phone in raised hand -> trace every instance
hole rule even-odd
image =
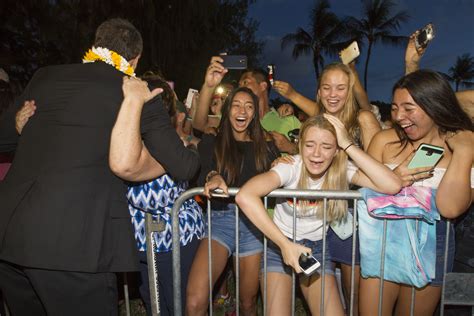
[[[356,41],[353,41],[349,46],[342,50],[341,50],[339,54],[341,59],[343,63],[347,65],[360,55],[360,51],[358,45]]]
[[[185,103],[186,108],[190,109],[192,106],[192,102],[195,94],[199,93],[199,91],[195,89],[190,88],[188,91],[188,92]]]
[[[247,56],[241,55],[221,55],[220,57],[224,60],[222,64],[225,68],[230,69],[238,69],[242,70],[247,68]]]
[[[419,30],[419,31],[415,38],[415,45],[417,49],[421,49],[425,48],[428,44],[435,36],[434,27],[432,23],[430,23],[426,25],[426,26]]]

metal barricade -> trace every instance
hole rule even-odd
[[[323,257],[321,271],[321,298],[324,298],[326,232],[327,221],[326,214],[328,199],[354,200],[354,204],[352,252],[351,289],[348,311],[349,315],[353,315],[354,298],[355,264],[356,245],[358,234],[356,233],[357,227],[357,201],[362,197],[358,191],[322,191],[306,190],[278,189],[273,191],[264,198],[264,204],[267,209],[267,198],[293,198],[294,213],[293,218],[293,232],[296,232],[296,200],[301,199],[322,199],[324,207],[323,222]],[[183,315],[181,300],[181,276],[180,247],[174,246],[180,244],[178,212],[182,204],[187,200],[203,193],[203,187],[191,189],[185,192],[175,201],[172,211],[172,237],[173,281],[174,315]],[[153,234],[158,228],[151,215],[147,213],[146,220],[146,227],[147,241],[152,240],[152,247],[147,247],[147,253],[152,314],[159,316],[158,269],[153,251],[154,247]],[[381,255],[380,282],[378,305],[378,315],[382,315],[383,293],[383,282],[387,220],[384,220],[383,242]],[[266,316],[266,298],[267,288],[266,284],[267,270],[266,260],[267,254],[267,241],[265,237],[263,254],[264,262],[263,312]],[[236,260],[236,301],[237,315],[239,315],[239,269],[238,260]],[[450,223],[448,220],[447,228],[444,269],[446,279],[448,245],[450,234]],[[212,289],[211,260],[209,260],[209,277],[210,281],[209,312],[212,316]],[[295,289],[296,285],[295,272],[292,273],[292,314],[295,310]],[[238,234],[239,210],[236,206],[236,243],[238,252]],[[411,308],[410,315],[414,315],[415,289],[412,287]],[[445,285],[443,281],[441,303],[441,315],[443,315]],[[229,196],[235,196],[238,192],[239,188],[228,188]],[[211,235],[210,218],[210,202],[208,202],[208,210],[209,236]],[[324,299],[321,299],[320,314],[324,316]],[[294,239],[297,234],[293,233]]]

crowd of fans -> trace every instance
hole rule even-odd
[[[94,47],[86,54],[83,65],[59,66],[39,71],[17,102],[4,92],[9,79],[1,72],[2,103],[0,125],[0,181],[16,150],[11,171],[0,186],[0,215],[0,290],[13,315],[112,314],[116,312],[110,305],[116,297],[113,272],[140,270],[140,292],[148,313],[151,314],[146,247],[153,247],[157,257],[161,315],[174,315],[173,304],[171,210],[178,196],[191,187],[204,187],[204,196],[187,200],[180,206],[179,225],[181,256],[181,281],[183,309],[189,315],[207,315],[210,286],[224,297],[228,296],[228,284],[217,281],[232,272],[232,259],[239,259],[240,311],[246,315],[256,315],[263,268],[263,235],[269,238],[267,260],[267,312],[271,315],[291,313],[291,271],[298,273],[298,285],[312,315],[319,315],[322,299],[327,315],[343,315],[350,304],[351,287],[354,297],[353,314],[372,315],[377,313],[380,277],[368,268],[367,248],[374,247],[369,241],[362,243],[357,235],[355,267],[352,263],[353,236],[341,236],[340,225],[352,226],[353,205],[343,200],[329,200],[327,204],[327,226],[323,225],[323,200],[278,199],[265,208],[261,198],[277,188],[321,190],[345,190],[359,188],[375,192],[380,200],[390,201],[390,210],[408,222],[414,220],[405,216],[408,210],[439,215],[432,227],[437,227],[431,238],[435,247],[426,260],[432,259],[433,272],[426,274],[425,283],[415,289],[414,315],[433,315],[441,297],[447,220],[457,218],[468,210],[474,197],[472,104],[474,99],[471,91],[454,93],[448,82],[435,71],[417,69],[425,48],[415,47],[413,34],[408,43],[405,57],[406,73],[393,87],[390,122],[381,122],[378,106],[372,105],[358,77],[354,60],[348,65],[335,61],[324,68],[315,89],[316,99],[304,96],[280,78],[271,83],[266,72],[260,69],[243,69],[237,87],[227,82],[222,56],[211,56],[200,92],[195,94],[189,107],[179,100],[167,81],[159,74],[148,72],[139,79],[134,73],[141,51],[141,36],[128,21],[113,18],[103,23],[97,31]],[[412,283],[385,277],[382,315],[409,315]],[[408,165],[416,150],[423,143],[443,148],[444,154],[436,166],[409,169]],[[311,254],[325,265],[324,293],[321,289],[321,271],[305,277],[299,264],[300,255]],[[145,234],[145,213],[151,213],[161,226],[152,243]],[[401,199],[409,196],[426,196],[433,203],[406,205]],[[288,101],[275,108],[270,107],[269,96],[272,89]],[[451,235],[447,260],[448,272],[452,270],[455,244]],[[343,298],[339,294],[335,266],[341,269]],[[58,279],[63,290],[54,290],[44,284]],[[206,209],[205,198],[210,200],[210,224],[203,213]],[[397,242],[405,232],[397,231],[386,242]],[[228,187],[241,187],[236,197],[228,196]],[[83,305],[72,293],[85,293],[81,301],[95,297]],[[236,211],[240,206],[239,231],[235,229]],[[68,251],[57,241],[66,237]],[[212,279],[209,283],[209,257],[212,262]],[[296,210],[296,231],[293,230],[293,210]],[[45,256],[59,256],[58,262]],[[35,304],[24,304],[24,297]],[[238,232],[239,248],[234,243]],[[327,240],[323,249],[323,233]]]

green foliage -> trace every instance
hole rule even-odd
[[[312,55],[316,78],[317,80],[324,65],[324,55],[333,56],[337,56],[338,51],[349,43],[347,36],[348,32],[345,21],[341,21],[336,14],[330,11],[330,5],[328,0],[318,0],[315,4],[310,13],[310,26],[308,31],[300,27],[294,33],[290,33],[284,36],[281,41],[281,48],[284,49],[288,46],[294,43],[292,55],[295,60],[302,55]]]
[[[392,0],[364,0],[362,10],[362,19],[357,19],[351,16],[346,20],[352,33],[352,37],[367,42],[368,48],[364,73],[364,87],[367,91],[367,79],[368,67],[372,51],[373,45],[379,42],[395,46],[406,45],[408,37],[395,34],[403,23],[409,20],[409,14],[405,11],[399,11],[395,12],[396,2]]]
[[[0,35],[3,40],[0,44],[0,62],[7,70],[12,78],[19,80],[24,84],[29,80],[36,69],[45,65],[80,62],[85,51],[92,45],[95,30],[100,23],[109,18],[120,17],[130,20],[141,32],[144,39],[144,49],[137,72],[139,75],[147,70],[158,70],[169,80],[175,81],[178,95],[184,97],[189,87],[199,88],[211,56],[225,51],[231,54],[244,54],[248,56],[250,65],[256,65],[264,44],[257,41],[254,35],[259,23],[247,17],[248,7],[254,1],[246,0],[140,0],[136,1],[116,0],[33,0],[27,1],[3,0],[0,5]]]
[[[467,53],[457,57],[455,64],[449,69],[449,74],[448,79],[453,82],[454,82],[455,86],[455,91],[458,91],[460,85],[465,87],[470,88],[474,86],[474,82],[472,81],[474,78],[474,57]]]

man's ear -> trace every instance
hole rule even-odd
[[[140,54],[138,55],[134,58],[128,61],[131,66],[134,70],[136,70],[138,63],[139,60],[141,56]]]

